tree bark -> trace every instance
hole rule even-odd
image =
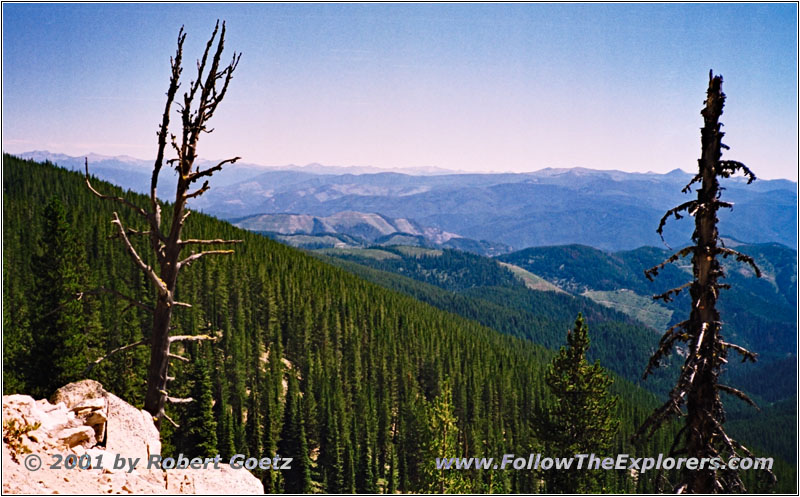
[[[722,79],[718,76],[711,79],[705,107],[702,112],[705,123],[701,133],[702,155],[699,164],[699,173],[702,178],[697,200],[699,206],[695,217],[696,243],[693,259],[695,281],[690,290],[694,305],[690,317],[690,336],[695,338],[700,361],[688,393],[687,406],[688,413],[687,450],[690,457],[714,457],[712,450],[715,441],[712,439],[716,429],[712,419],[720,414],[718,393],[716,387],[720,364],[716,349],[719,338],[719,314],[716,308],[716,287],[719,264],[715,257],[717,252],[717,202],[719,187],[715,167],[721,157],[721,138],[719,118],[722,113],[724,96],[721,92]],[[714,472],[706,469],[693,471],[687,490],[692,493],[710,493],[714,491]]]

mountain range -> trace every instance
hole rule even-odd
[[[663,246],[655,228],[666,210],[689,199],[681,190],[692,175],[679,169],[666,174],[550,168],[528,173],[411,175],[393,172],[365,173],[361,170],[314,165],[273,168],[247,163],[238,163],[214,175],[213,189],[191,204],[194,208],[224,219],[239,219],[257,214],[298,213],[318,217],[325,217],[345,212],[376,213],[394,219],[405,219],[424,227],[457,234],[462,237],[507,245],[516,251],[527,247],[581,243],[605,250],[627,250],[642,246]],[[797,248],[797,183],[786,180],[761,180],[749,185],[737,177],[724,181],[724,200],[735,204],[736,215],[724,210],[720,212],[722,235],[748,243],[778,243]],[[148,188],[150,162],[124,157],[91,156],[90,171],[101,178],[141,192]],[[83,169],[83,159],[45,152],[29,152],[19,156],[36,160],[47,159],[69,169]],[[665,241],[671,246],[688,242],[693,227],[690,221],[669,224],[665,232]],[[175,176],[162,173],[162,191],[169,191]],[[758,173],[757,163],[751,166]]]
[[[316,249],[330,247],[334,248],[401,245],[458,249],[483,255],[497,255],[509,252],[510,248],[503,244],[471,239],[436,228],[425,227],[412,220],[401,218],[394,219],[377,213],[365,213],[346,211],[324,217],[290,213],[264,214],[229,220],[236,226],[261,233],[284,243],[301,248]]]

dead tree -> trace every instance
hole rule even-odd
[[[130,209],[142,219],[147,226],[145,230],[137,230],[124,226],[116,211],[112,220],[118,237],[134,262],[144,273],[155,289],[157,302],[153,310],[152,333],[148,339],[111,351],[115,353],[137,345],[149,345],[151,350],[144,409],[153,415],[159,427],[161,418],[166,417],[164,407],[166,402],[181,403],[189,400],[170,397],[167,392],[168,368],[171,359],[186,359],[170,351],[170,344],[180,341],[213,340],[211,335],[170,336],[172,313],[176,307],[191,305],[176,300],[175,295],[179,272],[200,258],[210,255],[231,254],[233,250],[202,250],[184,254],[186,248],[240,243],[241,240],[181,239],[181,233],[185,222],[191,211],[187,207],[187,201],[200,196],[209,189],[208,178],[228,164],[234,164],[240,157],[225,160],[204,169],[194,166],[197,155],[197,145],[201,134],[213,131],[206,126],[225,95],[241,55],[234,53],[230,62],[225,65],[222,61],[226,24],[217,22],[202,57],[197,63],[197,74],[177,104],[181,127],[178,137],[169,130],[171,110],[180,86],[182,67],[183,44],[186,36],[182,27],[178,35],[176,55],[171,60],[171,73],[165,108],[157,135],[157,153],[152,173],[148,208],[143,208],[124,198],[100,194],[91,184],[87,160],[86,167],[86,185],[98,197],[118,203]],[[177,171],[178,178],[171,218],[168,223],[162,222],[162,211],[157,195],[158,176],[165,164]],[[157,261],[156,268],[148,265],[130,241],[131,236],[146,236]],[[175,158],[165,159],[169,146],[174,153]]]
[[[725,418],[720,392],[731,394],[755,406],[743,392],[720,383],[721,368],[727,361],[727,351],[737,352],[744,361],[755,361],[756,355],[743,347],[724,341],[721,331],[720,315],[716,307],[719,291],[730,286],[719,281],[725,276],[718,258],[731,256],[750,265],[758,277],[762,274],[751,257],[725,247],[719,238],[717,211],[721,208],[733,208],[732,204],[720,200],[721,190],[718,180],[742,171],[750,184],[757,178],[743,163],[721,159],[722,149],[729,149],[721,142],[723,135],[719,118],[722,113],[725,97],[722,91],[722,77],[711,74],[705,107],[701,112],[705,122],[701,132],[702,155],[698,162],[699,171],[682,191],[689,194],[693,184],[700,183],[696,198],[668,211],[661,220],[657,232],[663,237],[663,227],[670,216],[680,219],[683,212],[695,217],[695,229],[692,236],[694,244],[677,252],[658,265],[644,272],[651,281],[665,265],[692,254],[693,281],[653,297],[668,301],[688,287],[692,302],[689,319],[673,326],[662,337],[658,348],[651,358],[644,374],[645,379],[680,342],[685,342],[686,358],[675,387],[670,392],[669,399],[648,418],[638,430],[638,435],[650,435],[666,421],[675,417],[685,418],[685,422],[676,436],[670,454],[701,458],[720,458],[721,464],[740,453],[750,455],[746,448],[728,436],[723,426]],[[709,469],[706,463],[706,469],[684,471],[674,489],[678,493],[744,492],[744,488],[738,472],[726,469]]]

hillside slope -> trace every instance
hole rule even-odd
[[[725,281],[732,287],[722,293],[718,304],[725,323],[724,334],[770,360],[795,354],[797,342],[796,314],[797,310],[797,251],[778,244],[745,245],[739,244],[736,249],[753,257],[763,273],[762,278],[756,278],[751,268],[725,258],[722,263],[727,275]],[[669,251],[652,247],[642,247],[634,250],[611,253],[581,245],[568,246],[536,247],[500,256],[499,260],[517,265],[574,294],[582,294],[598,300],[613,299],[607,304],[619,308],[625,304],[626,291],[628,300],[639,298],[651,299],[652,295],[683,284],[692,279],[689,259],[665,267],[653,283],[644,278],[644,270],[658,264],[670,255]],[[659,308],[670,313],[668,325],[684,320],[689,303],[685,292],[671,302],[656,302]]]
[[[213,365],[210,375],[217,448],[224,458],[234,453],[273,454],[281,447],[281,456],[291,456],[280,443],[287,423],[303,422],[309,452],[314,455],[311,474],[314,487],[329,492],[379,490],[428,491],[432,489],[426,468],[435,456],[424,451],[434,436],[429,423],[432,406],[444,388],[452,389],[452,406],[461,440],[478,453],[530,452],[537,439],[534,431],[552,399],[543,382],[543,371],[551,353],[529,341],[506,336],[468,320],[379,287],[287,247],[197,213],[188,220],[185,236],[239,238],[245,240],[233,256],[200,260],[181,276],[177,298],[193,305],[176,313],[174,325],[182,333],[220,330],[221,339],[215,346],[189,347],[179,352],[193,359],[191,363],[173,362],[172,396],[188,396],[201,364]],[[109,220],[118,205],[101,201],[87,193],[81,176],[58,168],[5,156],[3,165],[4,239],[4,388],[25,392],[27,361],[40,313],[28,297],[38,292],[29,269],[39,248],[43,207],[50,196],[59,196],[71,214],[74,229],[84,247],[90,287],[105,285],[149,302],[151,292],[118,243],[108,240],[113,228]],[[148,313],[103,294],[87,301],[88,360],[121,345],[139,340],[148,333]],[[136,348],[98,366],[92,373],[107,389],[137,406],[142,403],[146,350]],[[624,423],[617,442],[634,453],[627,440],[635,424],[656,404],[653,396],[619,379],[614,388],[624,397],[619,409]],[[539,480],[532,473],[513,478],[507,471],[485,471],[469,476],[471,491],[535,491]],[[283,412],[287,393],[283,383],[295,376],[304,406],[294,419]],[[167,427],[162,432],[165,453],[197,450],[185,444],[185,432]],[[268,492],[281,492],[284,477],[270,471],[256,472]],[[181,407],[170,407],[168,414],[183,426],[193,422]],[[617,474],[611,483],[621,491],[634,488],[626,474]],[[358,481],[345,479],[346,461],[359,461],[360,471],[350,466]],[[96,187],[119,196],[125,192],[98,181]],[[127,225],[137,226],[135,217],[121,210]],[[145,242],[136,239],[136,246],[146,255]],[[143,197],[127,194],[132,202],[143,202]]]
[[[188,220],[185,236],[237,238],[245,240],[233,256],[203,259],[181,275],[177,298],[193,305],[176,313],[174,324],[179,333],[219,332],[219,343],[175,350],[192,360],[172,363],[172,396],[188,396],[204,373],[209,376],[217,450],[223,457],[243,453],[305,457],[284,445],[286,428],[299,423],[303,425],[311,461],[312,488],[332,492],[363,492],[372,489],[423,492],[434,489],[427,466],[435,455],[427,451],[437,434],[430,427],[433,406],[445,390],[452,390],[452,410],[460,442],[456,455],[468,449],[482,454],[527,453],[537,446],[536,430],[553,400],[543,383],[543,371],[551,353],[529,341],[505,336],[471,321],[379,287],[294,250],[212,218],[196,214]],[[89,287],[105,285],[148,302],[152,293],[119,244],[108,239],[113,227],[109,221],[116,206],[89,195],[80,175],[49,166],[3,156],[4,239],[4,388],[25,392],[27,354],[35,340],[36,321],[47,315],[29,297],[38,293],[30,269],[40,248],[43,208],[50,196],[59,196],[71,215],[73,228],[84,250]],[[148,312],[106,295],[86,299],[85,332],[88,338],[87,361],[148,334]],[[141,405],[146,352],[140,347],[101,364],[91,374],[111,391],[135,405]],[[613,389],[622,396],[619,411],[622,421],[617,446],[630,453],[666,451],[666,433],[643,448],[630,447],[628,439],[634,427],[657,403],[652,395],[618,378]],[[538,488],[538,475],[488,470],[468,475],[470,491],[531,492]],[[197,421],[179,406],[168,411],[183,429],[163,428],[164,454],[197,450],[184,431]],[[649,491],[653,482],[616,472],[609,475],[609,489]],[[267,492],[281,492],[285,480],[296,475],[256,470]],[[140,203],[145,199],[97,181],[96,187]],[[128,226],[138,226],[135,218],[126,211],[119,211]],[[294,401],[303,408],[284,412],[291,391]],[[146,242],[136,239],[135,245],[146,255]],[[171,208],[164,206],[166,220]]]
[[[315,252],[328,261],[387,288],[400,291],[444,310],[456,313],[502,332],[553,348],[560,346],[563,330],[571,325],[563,316],[583,312],[593,324],[592,346],[589,356],[623,377],[662,396],[671,387],[680,361],[679,355],[644,382],[640,382],[642,372],[666,325],[685,313],[687,303],[683,299],[664,305],[643,294],[651,284],[643,277],[643,267],[662,255],[658,249],[644,248],[629,252],[610,254],[584,246],[549,247],[532,249],[500,257],[542,272],[543,277],[506,262],[450,250],[429,250],[398,246],[366,249],[328,249]],[[728,403],[728,419],[743,427],[739,420],[748,419],[751,424],[760,423],[770,446],[792,460],[797,446],[794,439],[777,437],[768,434],[773,423],[785,418],[796,419],[796,410],[788,400],[796,395],[797,361],[792,348],[782,350],[778,344],[794,342],[796,326],[788,321],[787,306],[794,310],[794,251],[780,245],[736,247],[754,256],[764,270],[764,279],[756,279],[753,274],[740,273],[731,277],[738,289],[724,294],[726,333],[740,338],[736,330],[745,330],[744,337],[755,342],[751,347],[761,354],[756,364],[731,363],[724,374],[725,382],[744,390],[765,409],[763,416],[756,416],[751,408],[733,399]],[[685,268],[667,267],[660,277],[677,286],[690,276]],[[754,322],[760,323],[757,334],[747,328]],[[765,314],[763,309],[773,309],[773,315]],[[769,341],[762,340],[765,336],[776,337]]]

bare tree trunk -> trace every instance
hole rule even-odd
[[[756,360],[754,354],[739,346],[725,342],[721,334],[720,315],[716,308],[719,291],[729,286],[718,282],[725,275],[717,257],[733,257],[752,266],[758,277],[761,272],[750,257],[719,245],[717,213],[720,207],[732,208],[732,204],[720,200],[721,191],[718,179],[742,170],[751,183],[756,178],[745,165],[734,161],[721,160],[722,149],[727,148],[721,141],[724,134],[719,121],[726,97],[722,91],[722,77],[710,74],[706,102],[703,110],[704,126],[701,131],[702,154],[698,162],[699,172],[682,191],[690,193],[693,183],[700,183],[696,199],[669,210],[661,220],[657,232],[662,236],[665,223],[670,216],[680,219],[684,211],[695,217],[694,245],[680,250],[658,265],[644,272],[651,281],[665,265],[692,254],[693,281],[654,297],[668,301],[689,286],[692,303],[689,319],[674,326],[665,333],[645,372],[645,377],[656,369],[678,341],[687,343],[686,359],[675,387],[670,392],[668,401],[651,415],[638,430],[637,437],[645,433],[651,434],[670,417],[685,417],[685,424],[674,440],[670,456],[681,453],[688,457],[714,459],[736,456],[739,450],[748,455],[749,451],[727,435],[723,427],[725,416],[719,392],[726,391],[754,405],[745,394],[719,382],[721,368],[727,361],[727,350],[732,349],[740,353],[744,360]],[[707,463],[703,469],[684,470],[674,490],[679,493],[743,492],[744,487],[738,473],[732,470],[710,469]],[[685,415],[681,407],[685,404],[687,410]]]
[[[147,388],[145,399],[144,409],[158,418],[163,411],[166,399],[167,383],[170,350],[169,333],[171,318],[171,309],[163,299],[159,299],[153,319],[153,330],[151,341],[150,365],[148,369]]]
[[[699,458],[716,456],[710,450],[715,444],[716,431],[712,417],[718,419],[722,416],[721,404],[716,388],[721,360],[718,353],[719,327],[719,314],[716,309],[717,277],[720,273],[719,263],[716,258],[718,234],[716,229],[719,188],[715,167],[721,157],[721,137],[719,120],[725,96],[721,94],[721,77],[711,79],[705,108],[702,112],[705,124],[701,131],[702,157],[699,161],[699,173],[702,177],[697,202],[704,208],[698,208],[695,217],[695,230],[696,244],[693,257],[694,282],[689,290],[694,304],[690,316],[689,335],[696,338],[701,360],[688,392],[687,407],[688,412],[687,451],[690,456]],[[712,493],[715,489],[714,471],[709,470],[697,470],[692,472],[687,490],[693,493]]]
[[[164,409],[166,402],[183,403],[192,400],[171,398],[167,393],[168,371],[170,359],[186,359],[171,353],[170,346],[175,341],[215,339],[215,337],[195,335],[170,336],[172,315],[175,307],[191,305],[175,300],[179,271],[204,256],[231,254],[233,250],[209,250],[194,252],[182,259],[182,250],[188,246],[240,243],[242,240],[225,240],[181,239],[181,231],[190,212],[186,207],[188,200],[200,196],[210,188],[207,179],[226,165],[235,163],[240,157],[225,160],[203,170],[193,167],[197,154],[197,143],[201,134],[213,131],[205,126],[224,97],[241,55],[234,53],[231,63],[221,64],[226,25],[218,22],[197,65],[197,75],[183,95],[182,103],[177,103],[182,126],[179,138],[169,132],[170,112],[177,93],[182,67],[182,51],[185,35],[181,27],[176,54],[171,60],[171,74],[166,103],[158,133],[158,148],[151,179],[149,209],[142,208],[124,198],[102,195],[91,185],[87,160],[86,167],[86,185],[93,193],[103,199],[115,201],[132,210],[146,221],[149,230],[141,231],[125,227],[115,211],[113,222],[117,227],[117,234],[136,265],[146,274],[156,291],[156,305],[153,311],[152,333],[149,340],[119,348],[96,362],[140,343],[151,346],[145,401],[145,409],[154,416],[158,427],[162,418],[167,417]],[[169,233],[164,233],[161,217],[161,206],[157,197],[157,188],[159,173],[165,163],[176,170],[178,178]],[[158,263],[158,271],[145,263],[130,240],[129,235],[147,235]],[[177,157],[165,161],[165,153],[169,143]],[[193,184],[201,180],[204,184],[192,191]]]

